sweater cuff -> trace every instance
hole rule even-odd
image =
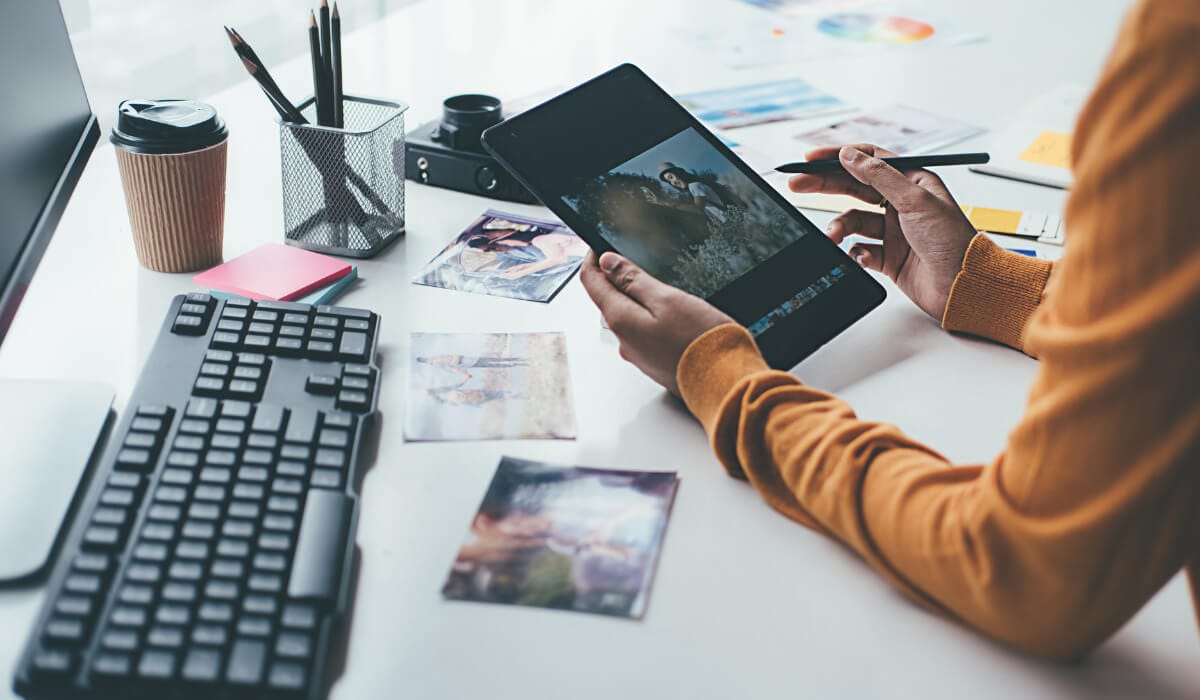
[[[760,353],[752,337],[744,327],[730,323],[709,330],[693,341],[685,350],[677,368],[676,377],[681,396],[691,412],[703,425],[707,434],[711,436],[725,399],[742,378],[770,369]]]
[[[1050,262],[1004,250],[985,235],[979,233],[972,241],[966,253],[962,267],[953,284],[941,324],[945,330],[979,336],[1020,349],[1028,321],[1040,303],[1052,266]]]

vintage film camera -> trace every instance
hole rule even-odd
[[[538,203],[537,199],[529,192],[483,149],[480,138],[482,131],[502,120],[500,99],[480,94],[463,94],[447,98],[443,103],[442,120],[424,124],[407,136],[406,159],[406,178],[422,183],[503,200],[526,203]]]

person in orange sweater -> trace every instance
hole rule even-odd
[[[705,301],[659,282],[612,252],[586,263],[582,282],[620,341],[621,355],[684,401],[705,428],[720,461],[732,476],[745,478],[780,512],[851,547],[891,582],[921,603],[1013,647],[1053,660],[1080,657],[1109,637],[1184,566],[1197,601],[1200,566],[1200,380],[1200,237],[1195,204],[1200,182],[1200,2],[1143,0],[1131,11],[1095,90],[1079,118],[1071,151],[1075,180],[1066,209],[1067,246],[1056,264],[1007,252],[973,230],[938,177],[924,170],[903,174],[880,161],[881,150],[865,145],[813,152],[811,158],[839,156],[850,176],[796,176],[790,189],[850,194],[866,202],[888,201],[884,215],[850,211],[834,220],[828,233],[836,242],[856,233],[877,241],[850,249],[859,263],[886,276],[946,329],[1004,343],[1040,359],[1024,416],[1011,432],[1005,450],[987,465],[956,466],[891,425],[861,421],[845,402],[767,367],[748,332]]]

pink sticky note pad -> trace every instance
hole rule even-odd
[[[270,242],[243,255],[196,275],[193,280],[202,287],[218,289],[256,300],[268,300],[289,301],[301,296],[347,274],[352,265],[333,258],[298,248]]]

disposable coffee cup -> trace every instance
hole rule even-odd
[[[140,263],[148,269],[161,272],[187,272],[206,269],[222,262],[226,178],[227,128],[213,107],[204,103],[184,100],[127,100],[120,103],[117,121],[110,138],[115,148],[137,255]]]

